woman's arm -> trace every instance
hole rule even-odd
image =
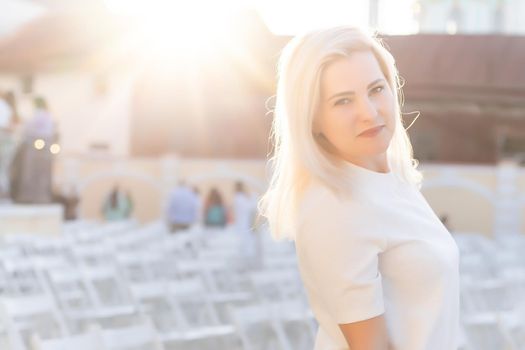
[[[379,267],[379,254],[386,249],[386,239],[377,225],[377,216],[375,212],[357,202],[347,202],[343,203],[328,190],[312,193],[304,207],[309,209],[301,213],[301,224],[298,229],[296,240],[297,255],[304,275],[315,287],[316,297],[312,301],[328,312],[335,323],[339,325],[351,350],[388,350],[387,328],[384,319],[385,307],[383,297],[382,276]]]
[[[389,346],[388,337],[384,316],[383,314],[367,320],[344,324],[339,325],[351,350],[389,350],[394,348]]]

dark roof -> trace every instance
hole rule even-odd
[[[471,100],[483,103],[516,103],[523,104],[525,95],[525,70],[522,66],[525,62],[525,37],[521,36],[487,35],[439,35],[422,34],[407,36],[387,36],[383,38],[386,45],[395,57],[400,75],[407,81],[403,91],[411,99],[438,99]]]

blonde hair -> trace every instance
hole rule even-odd
[[[330,156],[313,135],[313,119],[319,103],[320,87],[320,80],[326,66],[338,58],[347,57],[353,52],[368,50],[372,52],[377,60],[394,96],[395,102],[395,130],[387,151],[388,160],[395,175],[405,182],[421,187],[422,175],[417,169],[418,162],[413,157],[413,150],[407,133],[403,125],[401,110],[403,99],[400,80],[393,57],[375,35],[368,35],[356,27],[339,26],[331,28],[313,31],[293,38],[283,49],[278,66],[278,80],[271,137],[273,145],[273,156],[268,160],[272,173],[268,189],[258,203],[259,215],[267,218],[270,230],[275,239],[294,239],[294,227],[299,203],[302,195],[312,179],[318,180],[336,193],[348,193],[348,181],[343,175],[340,160]]]

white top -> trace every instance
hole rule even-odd
[[[338,325],[365,320],[384,314],[390,342],[395,350],[454,350],[458,349],[459,325],[459,251],[456,243],[417,188],[402,181],[391,171],[387,173],[376,172],[350,163],[345,163],[345,168],[355,192],[351,198],[339,199],[319,182],[308,189],[301,204],[298,230],[296,234],[296,247],[299,266],[312,311],[320,325],[314,350],[341,350],[349,348]]]
[[[234,203],[235,223],[238,229],[249,229],[252,224],[254,212],[256,205],[255,199],[251,196],[245,193],[241,192],[236,192],[234,196]]]

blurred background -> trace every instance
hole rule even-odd
[[[520,0],[404,0],[246,1],[88,0],[0,0],[0,261],[1,332],[6,349],[63,349],[52,345],[73,349],[143,348],[148,349],[312,349],[316,325],[309,310],[296,269],[293,243],[272,241],[264,222],[254,222],[256,201],[265,190],[270,176],[267,158],[272,151],[269,139],[276,82],[276,65],[281,50],[294,35],[320,26],[350,24],[376,31],[393,54],[404,83],[404,120],[425,178],[422,192],[461,249],[462,349],[525,349],[525,258],[525,71],[525,2]]]

